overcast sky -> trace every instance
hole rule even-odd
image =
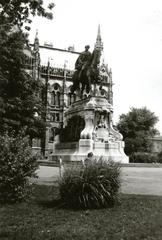
[[[34,18],[29,38],[32,44],[35,36],[36,29],[38,29],[40,43],[44,45],[44,42],[53,43],[53,47],[66,49],[70,44],[74,44],[75,50],[79,52],[84,50],[84,46],[90,44],[90,50],[93,51],[97,34],[98,24],[100,24],[102,40],[104,44],[104,54],[106,63],[112,68],[113,80],[114,84],[113,88],[114,96],[114,123],[118,121],[119,114],[127,113],[131,107],[135,107],[140,108],[145,106],[159,117],[159,122],[156,126],[158,130],[162,133],[162,55],[162,0],[102,0],[98,1],[94,0],[54,0],[55,6],[53,12],[55,18],[51,21],[41,18]],[[46,0],[44,2],[51,2]]]

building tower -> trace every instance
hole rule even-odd
[[[36,33],[34,41],[33,56],[33,77],[37,79],[39,78],[39,74],[40,60],[39,45],[38,30],[36,30]]]
[[[98,29],[96,41],[95,46],[94,44],[95,49],[99,49],[101,52],[103,49],[103,43],[101,38],[101,34],[100,25],[98,25]]]

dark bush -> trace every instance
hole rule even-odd
[[[158,163],[162,163],[162,151],[158,153],[157,158]]]
[[[141,152],[136,152],[132,154],[129,156],[129,159],[130,163],[156,163],[157,161],[157,156],[151,153]]]
[[[0,201],[7,202],[13,202],[22,200],[29,193],[29,189],[30,185],[29,178],[35,175],[35,171],[38,167],[37,160],[37,154],[33,153],[32,149],[29,145],[29,140],[27,136],[26,138],[22,132],[16,137],[5,134],[4,136],[0,136]]]
[[[62,203],[66,205],[64,206],[75,208],[95,208],[110,207],[114,206],[115,202],[119,201],[119,190],[121,186],[122,181],[121,174],[121,166],[119,162],[115,162],[111,159],[107,159],[102,157],[100,159],[96,159],[91,161],[85,166],[84,165],[72,166],[67,168],[65,167],[63,175],[58,181],[61,198]]]

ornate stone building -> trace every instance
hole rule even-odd
[[[39,45],[38,31],[36,33],[34,44],[29,45],[31,46],[31,53],[30,60],[27,67],[28,71],[37,79],[43,83],[43,89],[39,96],[43,99],[46,109],[46,116],[44,120],[48,123],[48,127],[44,139],[40,140],[35,140],[33,144],[36,148],[44,149],[45,156],[46,156],[53,151],[53,143],[59,140],[58,135],[58,131],[63,124],[64,120],[64,113],[74,101],[80,101],[78,90],[72,95],[70,90],[72,85],[72,76],[74,72],[75,64],[76,60],[80,53],[75,51],[73,46],[67,49],[61,49],[55,48],[50,44],[45,43],[44,46]],[[105,97],[108,99],[109,103],[113,105],[113,89],[112,72],[105,63],[103,56],[101,56],[100,67],[100,72],[102,79],[102,90],[99,90],[99,84],[92,84],[92,88],[91,91],[97,96]],[[100,26],[98,26],[97,36],[96,41],[94,46],[103,49],[103,45],[101,37]],[[84,91],[84,97],[88,97],[86,93]],[[93,48],[91,45],[91,49],[93,52]]]

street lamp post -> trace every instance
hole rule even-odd
[[[50,60],[48,57],[47,70],[47,75],[45,79],[45,96],[44,101],[45,111],[43,119],[46,124],[47,112],[47,99],[48,95],[47,97],[48,89],[48,84],[50,77],[50,70],[49,72],[50,66]],[[45,157],[46,141],[46,129],[45,129],[43,138],[41,140],[41,149],[43,157]]]
[[[65,94],[66,94],[65,90],[66,82],[67,68],[67,62],[69,61],[65,60],[64,65],[64,72],[63,87],[63,92],[62,107],[62,127],[63,125],[64,118],[64,114],[65,100]]]

